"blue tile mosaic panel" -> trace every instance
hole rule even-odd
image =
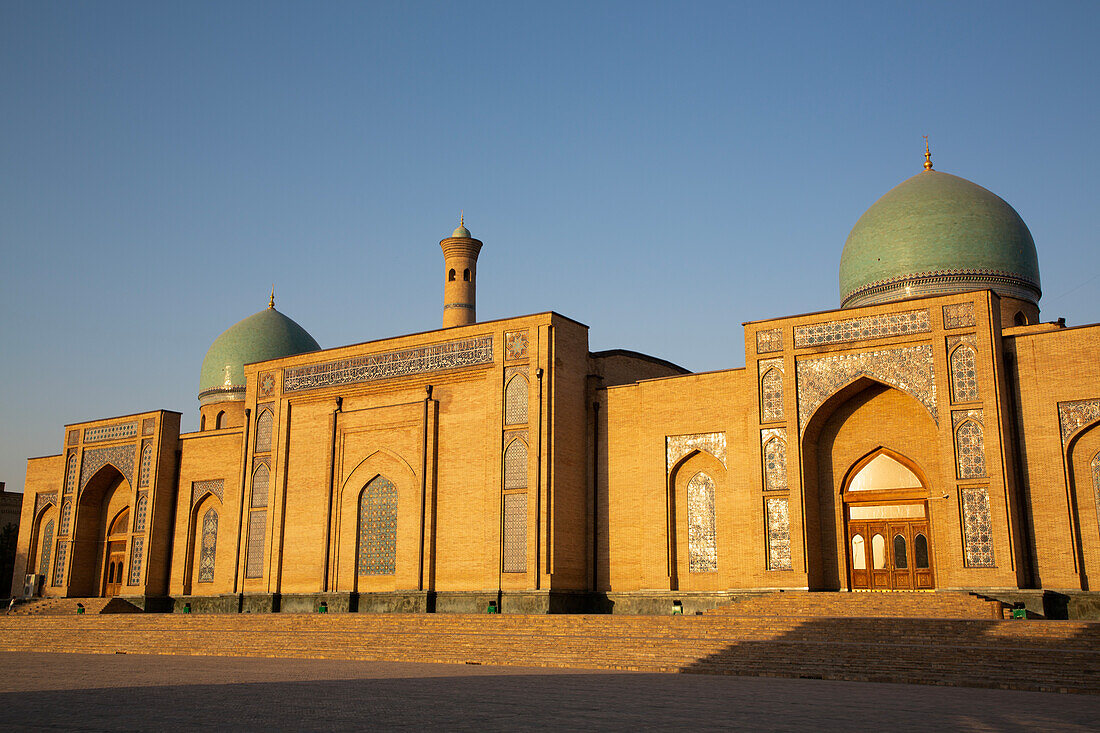
[[[261,409],[256,424],[255,453],[266,453],[270,452],[271,448],[273,432],[273,414],[271,409]]]
[[[506,332],[505,337],[505,360],[511,360],[525,359],[528,355],[529,349],[529,339],[527,330]]]
[[[1090,423],[1100,419],[1100,399],[1088,399],[1082,400],[1058,403],[1059,417],[1063,447],[1067,445],[1069,440],[1076,431]]]
[[[928,309],[921,309],[896,313],[867,316],[850,319],[794,327],[794,348],[802,348],[855,341],[929,332],[931,327]]]
[[[52,518],[46,525],[42,532],[41,545],[41,552],[38,573],[44,577],[49,574],[49,563],[54,536],[55,522]]]
[[[146,528],[148,509],[148,492],[139,492],[135,505],[135,518],[133,528],[133,532],[138,533],[144,533]]]
[[[91,428],[84,429],[84,442],[88,443],[123,439],[136,436],[138,430],[136,421],[123,423]]]
[[[781,359],[760,360],[758,368],[762,376],[760,381],[761,397],[761,422],[766,423],[784,421],[783,371]]]
[[[716,458],[725,466],[727,455],[727,441],[725,432],[716,432],[669,436],[666,436],[666,477],[679,461],[693,451],[697,450],[708,453]]]
[[[953,329],[967,327],[973,327],[975,323],[973,303],[960,303],[962,304],[948,305],[943,306],[943,320],[945,329]]]
[[[511,441],[505,449],[504,458],[504,489],[526,489],[528,484],[528,449],[526,443],[519,438]]]
[[[266,509],[251,511],[249,517],[248,535],[245,570],[245,578],[250,579],[263,578],[263,573],[264,550],[266,530]]]
[[[785,430],[773,428],[761,431],[761,437],[763,445],[764,475],[764,490],[773,491],[786,490],[788,486],[787,471],[787,456],[785,436]]]
[[[215,508],[211,508],[203,515],[201,534],[201,546],[198,579],[198,583],[213,583],[214,577],[218,522],[218,513]]]
[[[845,385],[864,375],[899,389],[913,396],[925,406],[935,422],[939,424],[933,363],[933,352],[930,343],[914,346],[870,352],[863,352],[800,360],[796,364],[798,404],[800,432],[805,430],[807,422],[818,407]]]
[[[262,463],[256,467],[253,475],[251,501],[251,508],[267,507],[268,503],[270,472],[266,464]]]
[[[474,338],[447,342],[405,350],[369,355],[319,364],[308,365],[286,369],[283,375],[283,392],[290,392],[363,382],[492,363],[493,359],[493,339],[491,334]]]
[[[701,472],[693,476],[687,487],[688,548],[689,552],[689,572],[697,573],[717,571],[715,487],[712,478],[705,473]]]
[[[952,397],[954,402],[975,402],[980,398],[976,372],[976,354],[973,346],[967,343],[962,343],[950,353],[950,363]]]
[[[792,570],[788,497],[769,497],[765,499],[766,505],[766,523],[768,556],[767,561],[767,570]]]
[[[1091,470],[1094,493],[1094,498],[1096,507],[1098,527],[1100,525],[1100,453],[1093,457],[1091,464]]]
[[[960,489],[963,511],[964,557],[966,566],[978,568],[991,568],[995,566],[991,513],[987,488],[983,487],[969,487]]]
[[[398,501],[397,488],[388,478],[380,475],[368,483],[360,495],[359,510],[358,575],[389,575],[395,573],[396,555],[396,529]]]
[[[529,384],[526,378],[517,374],[508,381],[505,391],[505,425],[511,425],[527,424],[528,418]]]
[[[143,553],[144,537],[134,537],[131,541],[131,554],[128,581],[127,585],[134,586],[139,585],[141,581],[141,574],[143,558]]]
[[[35,503],[34,516],[38,516],[44,507],[50,504],[57,505],[57,491],[52,492],[41,492],[35,495]]]
[[[224,479],[212,479],[192,483],[191,505],[193,509],[203,498],[207,494],[212,494],[217,497],[220,501],[223,499]],[[261,506],[266,506],[266,502]]]
[[[68,540],[59,540],[54,561],[54,570],[51,585],[56,587],[61,586],[64,578],[65,565],[68,545]]]
[[[510,573],[526,573],[527,523],[527,493],[521,493],[505,494],[504,499],[504,527],[503,572]]]
[[[68,495],[72,493],[75,487],[77,474],[77,456],[76,451],[70,451],[67,461],[64,489],[64,494]]]
[[[952,419],[955,430],[955,439],[957,471],[959,479],[981,478],[986,476],[983,421],[983,410],[966,410],[952,412]]]
[[[81,467],[80,478],[81,491],[96,473],[102,468],[109,463],[121,472],[128,482],[133,486],[133,479],[136,444],[126,444],[85,450]]]
[[[782,328],[776,328],[767,330],[758,331],[756,335],[757,353],[761,354],[779,352],[783,350]]]
[[[67,500],[62,503],[60,514],[60,519],[59,536],[67,536],[69,532],[71,518],[72,504],[71,500]]]
[[[149,486],[151,476],[152,464],[152,446],[151,441],[143,441],[140,459],[139,481],[138,486],[143,487]]]

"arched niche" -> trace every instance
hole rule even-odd
[[[669,590],[692,591],[721,590],[728,586],[728,571],[731,540],[722,531],[724,497],[728,494],[728,477],[725,465],[711,453],[696,449],[681,458],[671,469],[668,476],[665,537],[667,571],[669,575]],[[699,520],[705,525],[707,511],[712,511],[714,538],[714,566],[712,571],[708,562],[699,563],[699,555],[693,569],[692,545],[701,528]],[[713,490],[713,504],[710,510],[700,504],[705,484],[699,476],[709,480]],[[692,508],[691,495],[693,490],[700,494]],[[696,517],[691,514],[700,508],[704,513]],[[696,520],[696,531],[692,530],[692,519]]]
[[[940,440],[938,427],[925,406],[910,394],[866,376],[860,376],[825,400],[810,418],[801,438],[805,495],[805,532],[807,548],[808,584],[813,589],[837,590],[847,585],[847,561],[850,551],[846,530],[845,505],[842,499],[848,481],[880,453],[904,465],[931,490],[928,476],[941,476]],[[796,531],[792,525],[792,540]]]
[[[1075,551],[1079,556],[1080,573],[1079,582],[1082,590],[1095,590],[1100,583],[1100,421],[1094,421],[1083,426],[1068,438],[1066,459],[1068,471],[1069,489],[1072,502],[1072,514]]]
[[[107,560],[107,537],[112,525],[131,504],[133,492],[128,481],[116,467],[108,463],[98,470],[88,481],[77,497],[72,529],[70,551],[71,563],[68,575],[67,594],[71,597],[89,597],[102,595],[102,580]]]

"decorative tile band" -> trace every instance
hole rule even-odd
[[[527,493],[523,492],[504,495],[504,529],[503,572],[510,573],[524,573],[527,569],[526,558],[527,536]]]
[[[350,384],[492,363],[493,359],[493,336],[488,335],[474,338],[437,344],[399,351],[369,355],[325,363],[308,365],[286,369],[283,376],[283,392],[289,392]]]
[[[942,307],[944,326],[945,329],[951,329],[975,326],[974,306],[972,302],[958,304],[946,305]]]
[[[123,423],[92,428],[88,428],[84,430],[84,442],[87,443],[122,439],[132,437],[137,435],[137,421]]]
[[[991,289],[1003,296],[1014,297],[1036,303],[1042,295],[1038,284],[1012,273],[991,270],[963,269],[913,273],[875,282],[842,297],[842,308],[857,307],[895,300],[902,295],[907,298],[938,294],[951,294],[965,291]]]
[[[931,328],[929,312],[925,309],[877,315],[794,327],[794,348],[802,348],[854,341],[889,337],[909,334],[929,332]]]
[[[995,567],[995,562],[992,532],[992,522],[987,488],[983,487],[969,487],[960,489],[963,508],[964,559],[967,567],[988,568]]]
[[[757,349],[757,353],[761,354],[779,352],[783,350],[782,328],[780,328],[758,331],[756,335]]]
[[[109,463],[121,472],[129,483],[133,486],[133,478],[136,444],[128,444],[85,450],[80,475],[80,487],[82,491],[94,475],[102,468]]]
[[[1063,448],[1068,444],[1069,438],[1081,428],[1088,424],[1100,419],[1100,399],[1090,399],[1058,403],[1059,418]]]
[[[505,360],[514,360],[526,358],[529,352],[529,339],[527,330],[520,331],[505,332]]]
[[[809,419],[818,408],[842,387],[860,376],[866,376],[899,389],[911,395],[924,405],[935,422],[939,424],[934,373],[932,348],[930,343],[896,349],[840,355],[798,361],[796,365],[800,432],[804,430]]]
[[[716,572],[717,566],[715,489],[713,480],[705,473],[699,472],[689,482],[687,488],[688,541],[689,555],[689,573]]]
[[[682,458],[694,450],[704,451],[714,456],[725,466],[727,445],[725,432],[716,432],[714,433],[707,433],[671,436],[666,436],[666,476],[670,473],[672,468]]]
[[[219,501],[223,501],[224,479],[211,479],[192,483],[192,495],[191,504],[192,508],[208,494],[211,494],[217,497]]]
[[[767,570],[792,570],[789,516],[789,503],[787,497],[770,497],[766,500],[766,522],[768,557],[767,562]]]

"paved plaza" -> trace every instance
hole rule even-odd
[[[1003,730],[1094,731],[1100,711],[1100,698],[1094,696],[889,684],[695,675],[625,673],[584,670],[260,658],[0,653],[6,679],[0,702],[2,730],[171,730],[175,729],[294,730],[428,729],[457,730],[593,729],[748,730],[780,731],[878,729],[999,731]]]

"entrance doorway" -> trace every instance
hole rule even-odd
[[[846,534],[850,576],[850,587],[854,590],[930,590],[935,588],[934,556],[929,528],[927,489],[914,472],[898,459],[882,450],[856,464],[842,494],[847,530]]]
[[[103,586],[102,597],[112,597],[117,595],[121,592],[125,568],[125,559],[126,537],[128,530],[128,509],[123,509],[111,523],[106,540],[106,548],[104,560]]]

